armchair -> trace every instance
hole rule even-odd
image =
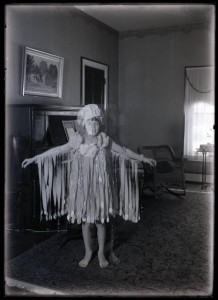
[[[185,177],[184,170],[184,165],[187,159],[176,157],[173,150],[170,146],[166,145],[160,145],[156,146],[141,146],[137,148],[138,153],[142,154],[146,157],[150,158],[155,159],[157,163],[156,167],[152,168],[143,162],[143,170],[144,172],[143,181],[141,185],[141,193],[146,188],[150,188],[154,193],[156,199],[161,188],[166,188],[170,192],[177,195],[186,195]]]

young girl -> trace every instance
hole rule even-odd
[[[99,249],[98,254],[99,264],[102,268],[107,267],[109,263],[105,257],[104,249],[105,245],[105,222],[109,222],[111,218],[118,214],[126,220],[136,222],[140,219],[139,212],[139,200],[137,170],[138,162],[141,161],[155,167],[156,162],[117,144],[102,131],[103,115],[98,106],[94,104],[90,104],[83,107],[78,113],[77,122],[79,126],[76,133],[73,129],[70,135],[69,142],[61,146],[49,150],[41,154],[23,161],[22,166],[24,168],[33,163],[37,163],[42,201],[42,206],[41,215],[45,215],[47,220],[66,214],[69,222],[73,223],[76,221],[79,225],[82,221],[82,231],[85,248],[85,257],[78,263],[82,267],[86,267],[92,258],[91,232],[90,228],[91,224],[96,224]]]

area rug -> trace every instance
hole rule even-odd
[[[56,295],[60,294],[68,296],[171,296],[206,296],[211,295],[213,288],[213,237],[214,226],[213,222],[214,198],[213,194],[194,193],[188,192],[186,196],[178,197],[165,192],[155,199],[146,195],[142,200],[143,209],[140,222],[136,224],[130,222],[126,222],[121,219],[116,219],[115,253],[119,258],[121,263],[116,266],[112,265],[105,269],[99,268],[97,254],[86,268],[80,268],[78,264],[84,254],[83,242],[81,238],[71,238],[66,234],[62,234],[62,247],[57,247],[57,236],[52,237],[12,260],[7,263],[5,270],[6,281],[14,282],[18,286],[26,288],[36,286],[35,293],[46,295]],[[94,246],[97,252],[97,243],[95,239]]]

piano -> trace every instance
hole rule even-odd
[[[68,139],[67,134],[67,128],[75,122],[78,112],[81,107],[76,107],[49,105],[44,106],[40,105],[7,105],[6,110],[6,180],[5,197],[7,221],[8,226],[12,226],[21,230],[31,229],[36,230],[44,230],[56,225],[55,220],[43,222],[40,219],[40,196],[37,165],[28,166],[25,170],[21,168],[22,161],[26,158],[32,157],[56,146],[66,143]]]

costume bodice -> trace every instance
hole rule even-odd
[[[80,153],[86,157],[95,157],[99,151],[108,146],[109,142],[109,138],[105,133],[101,132],[102,133],[98,134],[96,142],[90,144],[82,143],[80,144],[79,149]]]

